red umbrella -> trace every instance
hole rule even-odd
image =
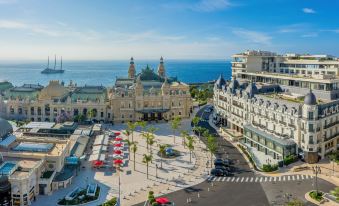
[[[114,154],[122,154],[122,151],[120,150],[116,150],[115,149]]]
[[[115,132],[113,133],[117,136],[121,134],[120,132]]]
[[[97,160],[93,162],[94,166],[102,166],[103,165],[103,161]]]
[[[165,197],[159,197],[161,198],[156,198],[156,202],[160,204],[165,204],[169,203],[169,200]]]
[[[114,159],[114,164],[122,164],[124,162],[120,159],[116,159],[115,161]]]
[[[116,147],[122,147],[122,144],[120,143],[118,143],[113,145]]]
[[[116,140],[114,141],[121,141],[123,139],[119,137],[118,137],[114,139]]]

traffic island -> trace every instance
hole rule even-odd
[[[323,197],[324,193],[320,191],[316,192],[318,191],[313,190],[311,191],[306,193],[305,195],[305,199],[317,205],[319,205],[323,203],[324,203],[324,199]]]

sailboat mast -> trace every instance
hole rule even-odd
[[[60,70],[62,70],[62,55],[61,58],[61,66]]]
[[[56,56],[55,54],[55,58],[54,71],[56,68]]]
[[[48,63],[47,68],[49,68],[49,55],[48,58]]]

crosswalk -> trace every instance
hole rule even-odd
[[[245,183],[250,183],[269,182],[273,182],[292,181],[300,181],[309,179],[313,179],[311,175],[286,175],[284,176],[267,176],[247,177],[221,177],[209,176],[207,180],[209,181],[218,182],[226,182]]]

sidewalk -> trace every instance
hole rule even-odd
[[[213,123],[211,119],[210,118],[209,123],[209,124],[218,131],[219,135],[223,137],[228,141],[235,147],[238,149],[238,150],[243,156],[252,170],[257,174],[259,174],[263,176],[282,176],[286,175],[305,174],[314,176],[312,168],[313,167],[317,165],[321,167],[322,173],[317,175],[319,176],[318,177],[334,184],[339,187],[339,166],[338,164],[334,164],[330,162],[327,160],[321,160],[319,163],[315,164],[310,164],[299,161],[288,166],[287,167],[279,168],[279,170],[275,172],[267,173],[255,170],[252,164],[247,157],[239,147],[237,142],[231,141],[224,135],[220,133],[220,128],[216,127]],[[298,171],[294,171],[298,168],[304,168],[302,167],[309,168],[306,170]],[[333,169],[334,167],[334,171],[333,173]]]

